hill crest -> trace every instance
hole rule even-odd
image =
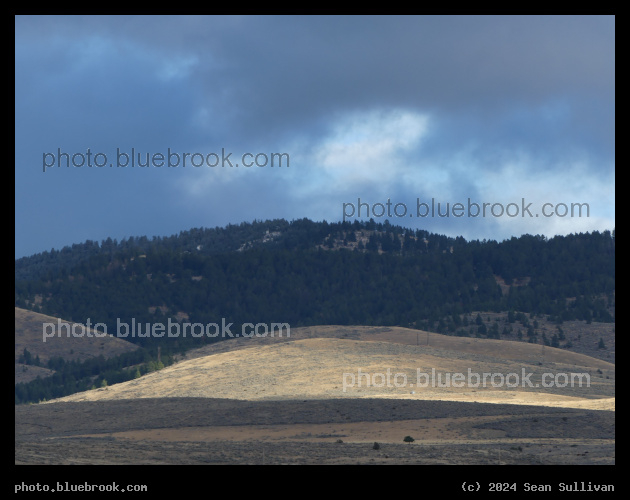
[[[279,342],[253,342],[249,347],[233,342],[231,350],[193,357],[135,380],[66,397],[56,401],[92,401],[118,399],[177,397],[223,398],[248,400],[271,399],[319,399],[368,397],[414,399],[433,399],[592,408],[614,408],[614,365],[589,357],[557,350],[562,357],[555,362],[548,360],[541,364],[529,345],[515,342],[480,340],[467,344],[450,337],[434,340],[442,347],[405,344],[400,332],[373,333],[370,339],[368,328],[354,327],[359,338],[335,338],[330,330],[319,337],[312,335],[306,338],[286,340]],[[531,372],[532,382],[540,382],[543,373],[582,372],[597,380],[591,387],[552,388],[460,387],[418,387],[419,373],[430,374],[432,370],[443,375],[447,373],[512,373]],[[387,372],[406,376],[408,384],[399,386],[394,385],[366,384],[366,380]],[[386,336],[399,336],[403,343],[381,340]],[[598,378],[598,370],[609,378]],[[368,374],[362,380],[360,373]],[[476,343],[474,352],[469,348]]]

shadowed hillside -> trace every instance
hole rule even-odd
[[[80,362],[101,356],[106,359],[137,350],[138,346],[119,338],[77,325],[72,329],[74,323],[15,307],[15,359],[16,371],[15,383],[26,382],[39,376],[43,378],[52,375],[54,371],[47,368],[50,360],[56,358],[61,358],[67,361],[75,361]],[[26,349],[28,355],[23,355]]]

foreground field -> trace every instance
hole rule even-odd
[[[16,407],[15,464],[376,464],[614,464],[614,412],[606,411],[474,403],[369,399],[348,399],[293,401],[246,401],[198,398],[147,398],[102,402],[59,403]],[[408,445],[402,439],[409,435],[416,440]]]

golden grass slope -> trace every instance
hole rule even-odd
[[[215,349],[228,349],[231,342],[233,349],[194,357],[135,380],[66,397],[63,401],[86,401],[165,397],[190,397],[259,400],[354,398],[402,398],[558,406],[582,408],[614,409],[614,365],[589,357],[546,348],[545,361],[540,360],[540,346],[514,342],[462,339],[430,334],[429,345],[416,345],[416,330],[392,329],[385,330],[370,327],[314,327],[293,332],[290,339],[236,339],[218,343]],[[552,374],[550,380],[562,373],[579,373],[591,380],[587,387],[583,378],[583,386],[542,387],[543,374]],[[518,376],[520,381],[527,373],[534,388],[523,382],[517,387],[495,386],[510,373]],[[445,388],[446,376],[460,372],[464,378],[472,374],[471,384],[452,384]],[[480,379],[476,387],[474,374],[487,374],[485,388]],[[387,341],[382,339],[410,340],[410,334],[414,343]],[[566,381],[559,377],[560,386]],[[508,381],[516,382],[513,375]]]
[[[614,370],[614,363],[571,351],[517,341],[474,338],[449,336],[426,331],[396,327],[347,326],[328,325],[324,326],[302,327],[290,330],[290,336],[236,338],[220,342],[186,352],[185,360],[208,355],[261,345],[267,345],[311,338],[333,338],[368,341],[382,341],[409,345],[428,346],[460,352],[495,357],[507,360],[530,362],[549,362],[586,367],[603,370]]]

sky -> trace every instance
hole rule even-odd
[[[615,16],[16,16],[15,25],[15,258],[90,240],[136,236],[166,236],[197,227],[212,227],[278,218],[323,221],[370,220],[464,238],[501,240],[524,234],[557,235],[615,228]]]

